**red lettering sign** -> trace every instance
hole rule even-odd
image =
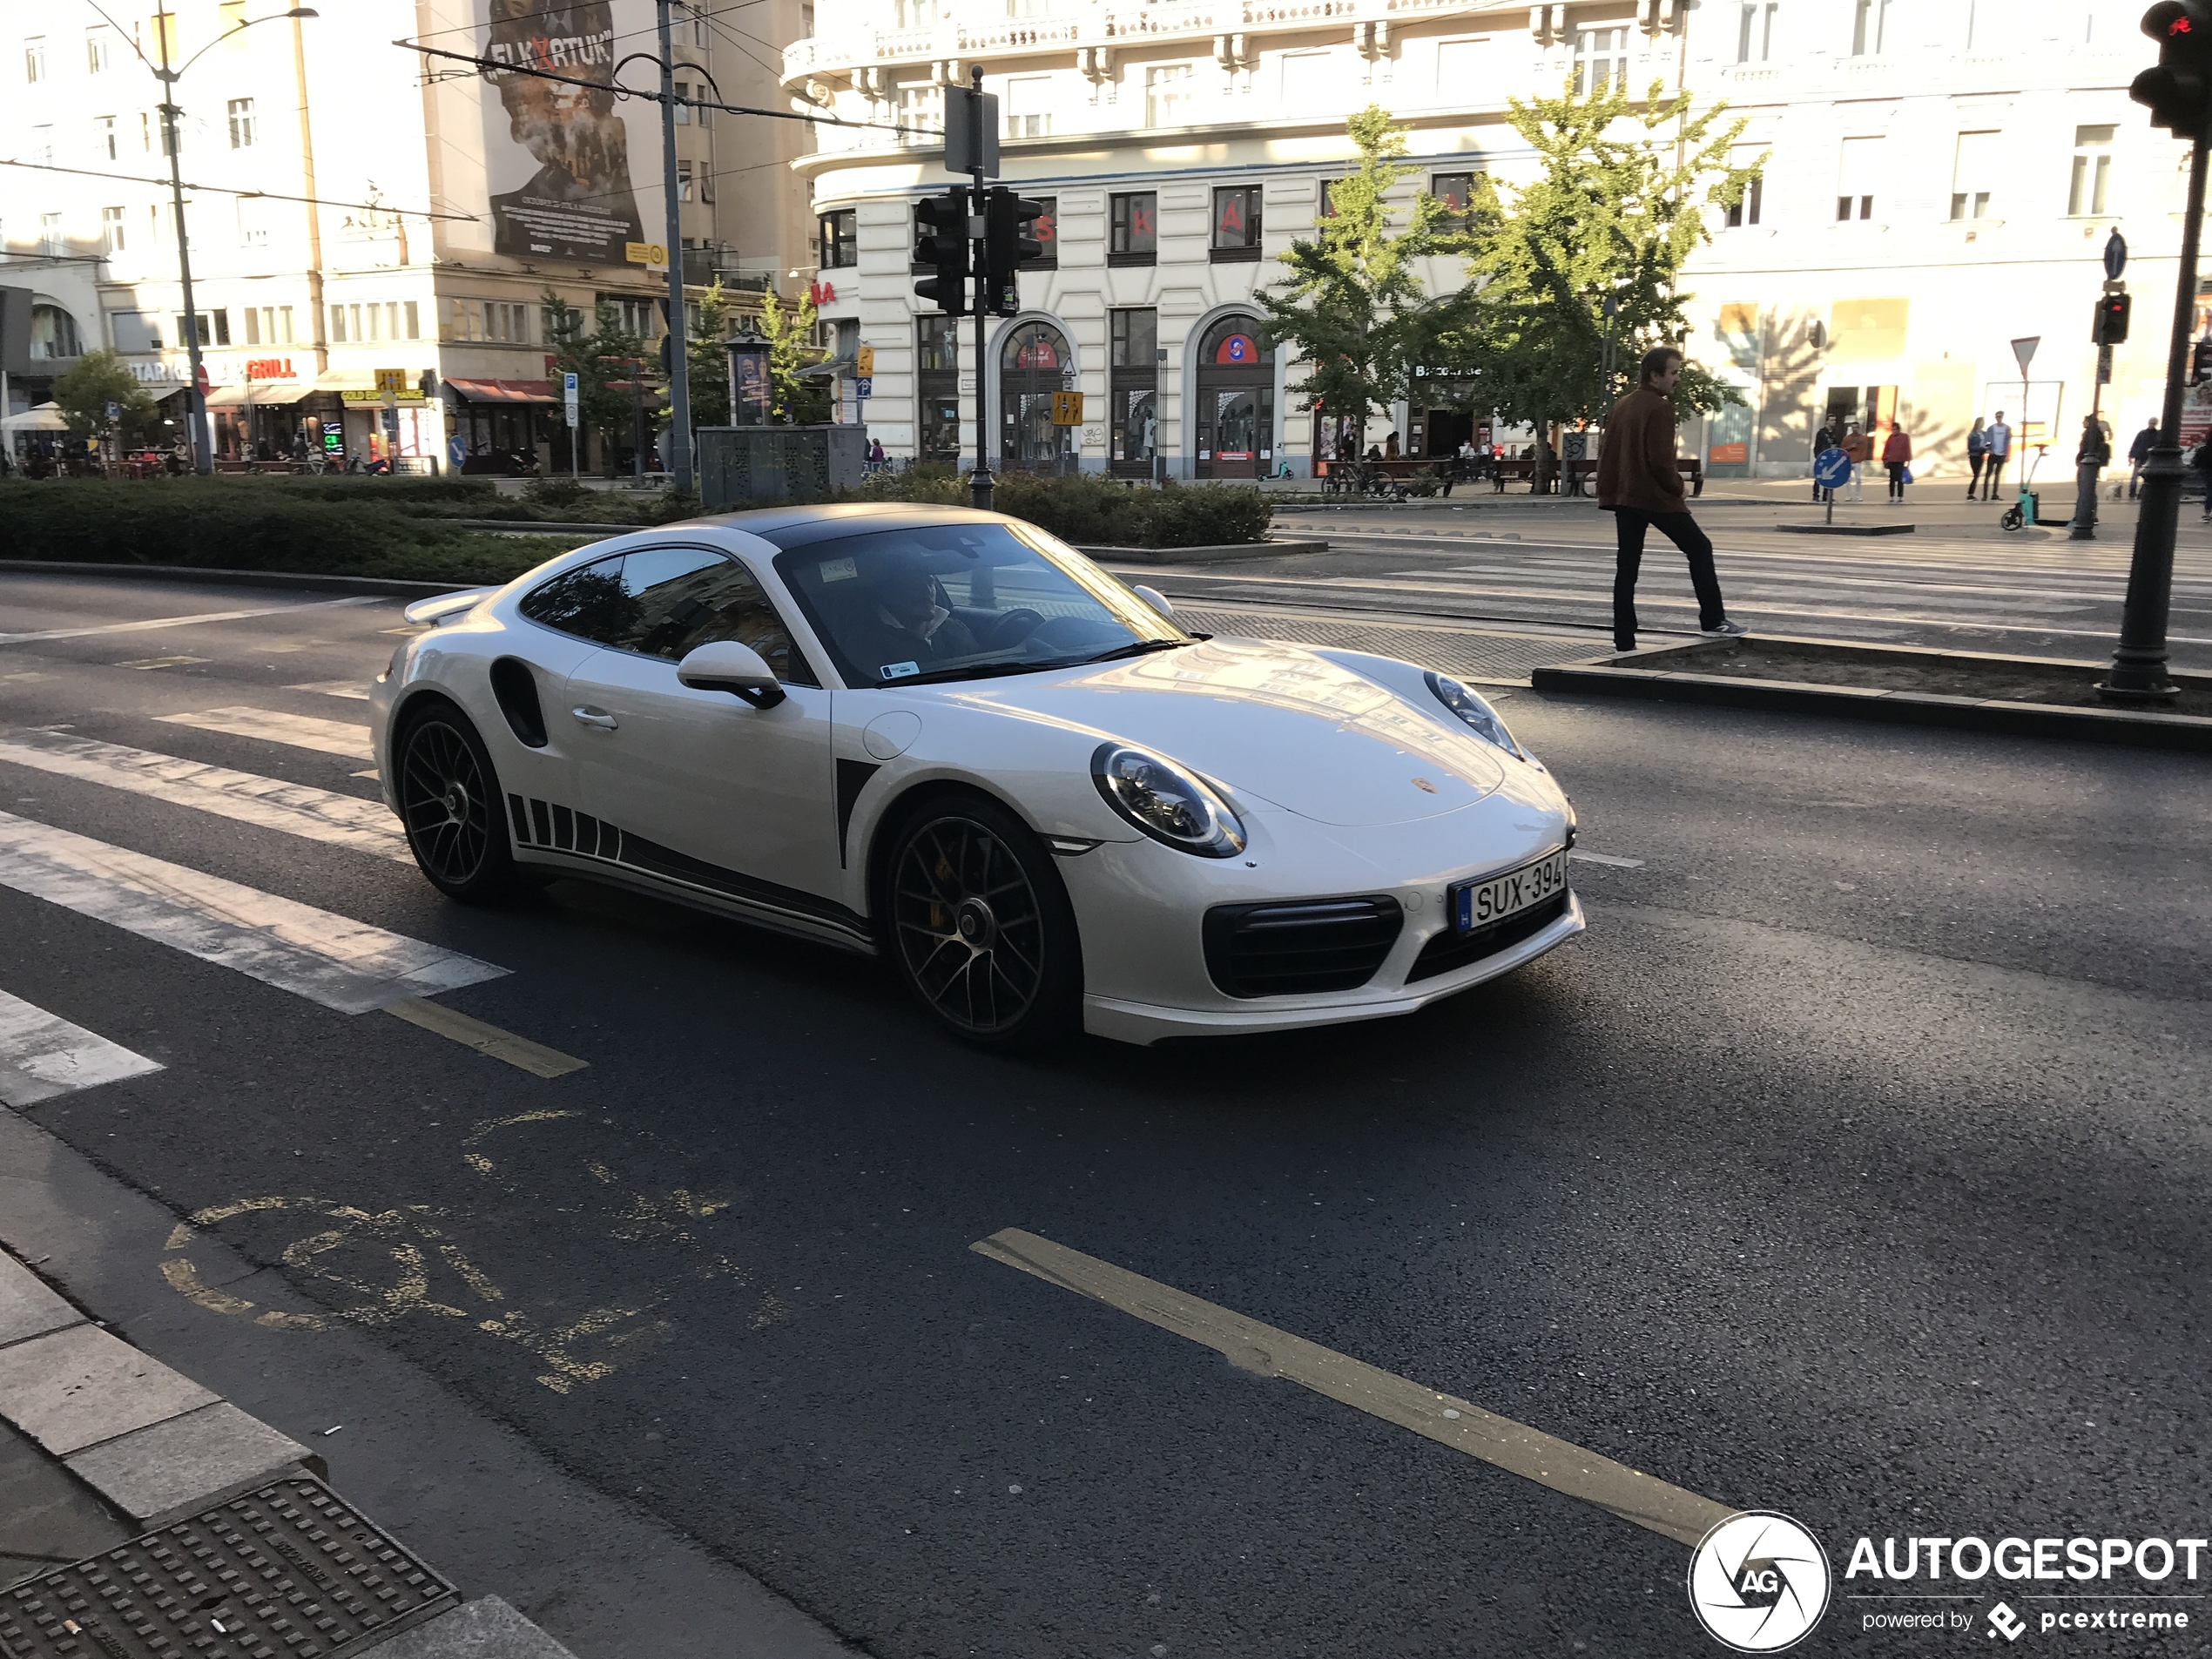
[[[246,366],[246,378],[249,381],[289,380],[295,377],[289,358],[265,358],[248,361]]]
[[[818,307],[833,302],[837,297],[833,285],[826,281],[817,281],[809,285],[809,299]]]

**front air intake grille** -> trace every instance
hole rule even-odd
[[[1351,990],[1366,983],[1379,968],[1403,929],[1403,913],[1396,899],[1372,896],[1285,903],[1218,907],[1206,913],[1203,932],[1208,971],[1214,984],[1226,995],[1238,999]]]
[[[1563,891],[1554,898],[1484,928],[1462,934],[1448,929],[1430,940],[1418,956],[1406,981],[1408,984],[1454,971],[1521,943],[1565,915],[1570,895]]]

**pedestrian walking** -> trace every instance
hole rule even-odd
[[[2013,434],[2005,419],[2005,412],[2000,409],[1986,432],[1988,448],[1984,469],[1985,500],[1993,500],[2009,455]]]
[[[2209,435],[2192,453],[2189,464],[2197,474],[2204,507],[2202,523],[2212,523],[2212,435]]]
[[[1912,455],[1912,442],[1900,421],[1895,424],[1884,443],[1881,458],[1888,475],[1888,499],[1901,502],[1904,499],[1905,486],[1909,478],[1909,463]]]
[[[1988,451],[1989,442],[1984,418],[1976,415],[1966,440],[1966,448],[1970,469],[1970,479],[1967,497],[1970,501],[1977,498]]]
[[[2112,461],[2109,438],[2097,415],[2093,414],[2084,416],[2081,437],[2075,457],[2077,490],[2074,509],[2070,526],[2075,533],[2074,539],[2092,539],[2096,511],[2096,489],[2101,472]]]
[[[1871,456],[1871,442],[1855,421],[1849,425],[1840,444],[1851,463],[1847,482],[1851,502],[1862,502],[1862,470]]]
[[[1835,447],[1836,436],[1832,421],[1824,421],[1815,435],[1812,452],[1815,462],[1830,448]],[[1816,482],[1813,487],[1813,499],[1816,503],[1823,502],[1832,492],[1825,490]]]
[[[2130,465],[2130,475],[2128,489],[2128,499],[2137,500],[2143,469],[2152,451],[2156,446],[2158,435],[2157,418],[2153,417],[2147,420],[2144,428],[2132,439],[2128,454]]]
[[[1614,406],[1605,422],[1597,471],[1598,505],[1615,515],[1617,550],[1614,594],[1614,634],[1616,651],[1634,651],[1638,629],[1634,597],[1647,530],[1655,525],[1684,554],[1698,602],[1701,631],[1710,637],[1738,637],[1750,631],[1728,618],[1714,563],[1712,544],[1687,509],[1676,449],[1676,415],[1669,400],[1683,369],[1683,354],[1674,348],[1658,347],[1642,358],[1638,387]]]

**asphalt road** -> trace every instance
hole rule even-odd
[[[0,880],[0,988],[164,1068],[30,1105],[28,1116],[273,1270],[231,1319],[278,1365],[327,1335],[248,1324],[267,1307],[344,1316],[601,1488],[668,1521],[878,1656],[1710,1654],[1685,1602],[1682,1546],[971,1251],[974,1242],[1017,1226],[1622,1460],[1724,1504],[1787,1511],[1825,1540],[1838,1575],[1857,1535],[2204,1535],[2212,952],[2201,759],[1715,711],[1548,698],[1519,691],[1500,707],[1575,794],[1588,848],[1637,865],[1575,865],[1591,930],[1533,968],[1407,1020],[1327,1033],[1136,1050],[1089,1040],[1042,1060],[980,1057],[943,1040],[869,967],[732,924],[573,882],[495,912],[452,907],[393,859],[0,759],[0,811],[512,969],[436,1001],[589,1064],[543,1079],[386,1014],[344,1014]],[[161,718],[240,707],[358,726],[364,705],[313,687],[373,675],[401,626],[396,601],[0,576],[0,746],[38,727],[368,800],[362,759]],[[1926,1652],[1931,1638],[1861,1635],[1859,1602],[1840,1601],[1804,1651]],[[122,632],[113,624],[244,610],[274,613]]]

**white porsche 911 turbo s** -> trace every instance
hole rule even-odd
[[[957,1035],[988,1044],[1028,1044],[1076,1028],[1125,1042],[1314,1026],[1404,1014],[1532,961],[1584,927],[1567,874],[1575,816],[1556,781],[1474,691],[1416,665],[1352,651],[1184,633],[1160,595],[1129,586],[1029,523],[966,509],[880,504],[744,512],[631,533],[559,556],[502,588],[417,602],[409,617],[437,625],[402,644],[372,691],[378,776],[426,877],[455,900],[489,900],[526,880],[567,875],[617,883],[889,961],[924,1006]]]

